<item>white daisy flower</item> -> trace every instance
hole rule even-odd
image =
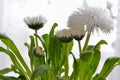
[[[44,23],[45,25],[47,21],[46,18],[40,15],[36,17],[26,17],[24,20],[24,21],[28,26],[28,27],[32,29],[37,30],[43,27],[44,25]]]
[[[85,30],[84,27],[73,27],[75,28],[71,27],[70,30],[71,33],[74,39],[78,40],[82,40],[82,38],[83,38],[85,34]]]
[[[63,42],[70,42],[72,39],[71,33],[69,29],[62,29],[64,30],[60,30],[56,32],[56,36]]]
[[[68,22],[68,27],[77,27],[86,26],[86,32],[87,30],[90,34],[90,32],[94,32],[94,30],[101,30],[102,32],[109,33],[112,29],[113,31],[113,21],[108,10],[99,8],[97,7],[89,7],[90,6],[83,8],[77,10],[79,11],[76,11],[69,17]]]

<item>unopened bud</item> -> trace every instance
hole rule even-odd
[[[34,50],[34,55],[37,57],[45,55],[44,54],[44,50],[43,52],[42,47],[35,47]]]

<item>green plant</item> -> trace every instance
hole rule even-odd
[[[0,52],[2,52],[8,55],[10,58],[12,62],[11,68],[6,68],[2,70],[0,70],[0,80],[106,80],[106,78],[109,74],[114,68],[115,66],[120,65],[120,57],[110,57],[107,59],[106,60],[100,72],[96,74],[95,75],[96,70],[98,67],[101,57],[101,53],[100,49],[101,45],[106,44],[108,43],[104,40],[100,40],[96,45],[89,45],[89,41],[91,34],[94,30],[94,27],[89,26],[92,28],[85,30],[85,28],[84,27],[78,28],[73,28],[71,24],[69,26],[71,27],[69,31],[69,29],[64,29],[60,31],[58,31],[55,35],[55,28],[59,25],[56,23],[54,23],[49,33],[46,33],[42,35],[38,35],[37,31],[41,28],[43,27],[46,22],[46,20],[41,21],[40,16],[38,19],[36,16],[36,19],[32,18],[27,18],[28,20],[25,19],[25,21],[29,28],[35,30],[35,34],[29,36],[30,40],[30,43],[26,42],[25,41],[25,45],[28,49],[28,54],[30,61],[30,66],[26,65],[28,64],[26,63],[14,42],[14,41],[7,36],[1,33],[0,34],[0,38],[1,42],[5,44],[7,48],[0,46]],[[72,52],[72,51],[74,44],[74,40],[75,40],[78,42],[79,56],[80,54],[79,58],[77,58],[73,55],[76,53]],[[69,63],[68,65],[69,59],[69,55],[72,55],[73,57],[73,70],[71,74],[69,76]],[[18,76],[18,77],[11,76],[7,76],[3,75],[6,74],[10,72],[14,72],[19,75]],[[81,41],[83,40],[84,36],[86,36],[86,41],[82,48]],[[104,32],[109,31],[111,30],[107,28],[102,30]],[[94,23],[94,25],[96,25],[102,29],[97,23]],[[70,18],[74,16],[75,15],[76,16],[77,14],[73,14]],[[38,44],[38,41],[41,42],[42,45]],[[85,23],[87,27],[89,25]],[[71,20],[71,18],[69,22],[73,21]],[[37,22],[33,21],[36,20]],[[77,35],[79,34],[80,36]]]

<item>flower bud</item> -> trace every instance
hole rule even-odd
[[[43,52],[42,47],[35,47],[34,50],[34,55],[37,57],[45,55],[44,54],[44,50]]]
[[[81,27],[74,27],[70,28],[70,31],[72,35],[75,40],[82,40],[85,35],[85,30],[83,26]]]
[[[72,36],[69,29],[65,29],[57,31],[56,35],[60,40],[60,41],[64,43],[68,43],[73,40]]]

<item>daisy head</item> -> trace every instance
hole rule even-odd
[[[71,33],[69,29],[62,29],[64,30],[60,30],[56,32],[56,36],[61,40],[61,42],[67,43],[73,40],[72,39]]]
[[[85,31],[84,27],[71,27],[70,30],[72,37],[76,40],[82,40],[85,35]]]
[[[30,29],[37,30],[43,27],[47,21],[45,17],[40,15],[39,16],[33,17],[28,17],[24,18],[24,21]]]
[[[91,7],[90,6],[83,8],[79,8],[78,11],[76,11],[69,17],[68,22],[68,27],[77,27],[86,26],[86,28],[85,28],[88,33],[93,32],[95,31],[93,30],[97,30],[97,31],[101,30],[102,32],[109,33],[112,29],[113,31],[113,20],[111,16],[110,17],[110,13],[107,9],[103,9],[98,7]]]

